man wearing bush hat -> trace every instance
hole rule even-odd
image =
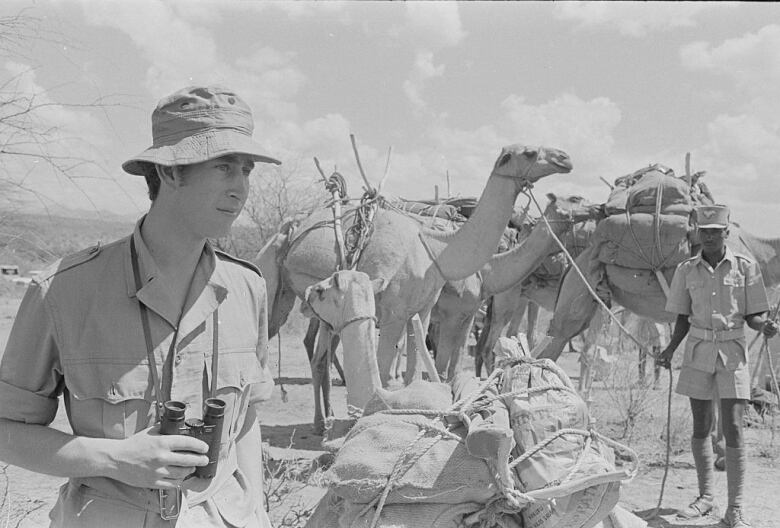
[[[687,335],[684,357],[676,391],[689,397],[693,420],[691,447],[698,478],[699,496],[685,509],[678,512],[679,517],[689,519],[716,514],[713,484],[713,451],[709,437],[713,422],[715,393],[720,397],[720,413],[726,444],[726,458],[728,506],[723,520],[728,528],[744,528],[749,526],[743,510],[743,500],[746,459],[742,427],[743,413],[750,394],[750,376],[747,363],[744,324],[770,338],[777,333],[777,325],[767,317],[769,305],[760,270],[753,258],[732,251],[725,243],[729,234],[729,208],[723,204],[696,207],[695,216],[701,249],[698,255],[679,264],[675,272],[665,310],[678,315],[670,342],[659,358],[659,363],[669,368],[674,351]]]
[[[130,236],[103,246],[99,245],[59,260],[32,282],[22,302],[0,365],[0,459],[33,471],[68,478],[50,515],[53,527],[270,527],[262,502],[261,441],[255,404],[268,398],[274,382],[267,366],[266,292],[264,280],[255,266],[214,249],[209,239],[226,236],[247,198],[249,175],[255,163],[280,163],[252,138],[254,124],[250,109],[234,91],[218,86],[187,87],[161,100],[152,115],[152,146],[122,164],[127,173],[145,176],[152,205]],[[197,431],[206,399],[215,397],[224,412],[222,431],[209,427],[210,435],[199,438],[185,433]],[[174,434],[162,435],[159,421],[168,406],[185,410],[188,427],[177,426]],[[72,434],[49,427],[57,411],[59,396],[64,398]],[[216,461],[215,475],[192,473]]]

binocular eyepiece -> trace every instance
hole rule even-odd
[[[186,404],[179,401],[171,400],[164,403],[161,421],[160,434],[165,435],[184,435],[194,437],[207,443],[209,447],[207,455],[210,462],[205,466],[196,467],[194,477],[210,479],[215,475],[219,458],[224,416],[226,405],[224,401],[218,398],[209,398],[204,401],[203,419],[193,418],[185,419]]]

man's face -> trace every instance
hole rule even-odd
[[[176,184],[173,193],[172,200],[176,215],[182,219],[184,226],[198,238],[217,238],[227,235],[232,224],[238,216],[245,203],[249,187],[248,177],[254,166],[253,160],[247,155],[227,155],[222,157],[186,166],[175,174]]]
[[[702,245],[702,250],[707,253],[718,253],[722,251],[725,245],[725,241],[728,235],[728,228],[700,228],[698,231],[700,240]]]

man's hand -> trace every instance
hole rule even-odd
[[[159,424],[151,428],[145,429],[126,439],[117,441],[116,446],[109,455],[113,464],[113,470],[109,476],[130,485],[143,488],[152,488],[171,489],[180,486],[183,480],[194,471],[195,466],[204,466],[208,464],[208,444],[195,438],[182,435],[159,435]]]
[[[671,361],[674,354],[675,350],[674,348],[666,347],[661,353],[655,360],[655,364],[660,367],[671,369]]]
[[[778,334],[778,325],[772,319],[767,319],[762,323],[761,331],[766,338],[771,338]]]

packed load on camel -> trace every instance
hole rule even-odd
[[[593,528],[640,528],[647,524],[618,506],[620,482],[632,478],[637,468],[634,452],[598,434],[591,426],[587,408],[565,373],[550,360],[534,360],[524,353],[517,340],[502,338],[496,347],[500,368],[484,383],[463,373],[449,385],[419,381],[395,392],[393,398],[375,396],[344,441],[324,479],[329,488],[306,527],[434,527]],[[625,452],[633,462],[625,467],[615,467],[615,449]]]
[[[390,528],[435,527],[592,528],[643,528],[645,523],[617,506],[620,482],[632,478],[637,470],[636,453],[595,432],[588,411],[566,374],[549,360],[535,360],[517,340],[504,338],[497,347],[498,367],[484,383],[463,372],[448,384],[419,380],[393,392],[381,386],[375,352],[376,332],[370,314],[375,313],[374,292],[377,286],[365,273],[343,270],[307,289],[305,310],[316,314],[324,323],[340,330],[346,364],[353,365],[347,380],[348,396],[364,410],[341,444],[322,482],[329,488],[306,525],[312,528],[377,527]],[[623,452],[628,464],[616,466],[615,449]],[[434,366],[427,366],[431,379],[438,380]]]
[[[677,264],[691,256],[695,232],[690,216],[695,206],[712,203],[711,196],[700,180],[701,172],[692,179],[676,177],[672,170],[660,164],[654,164],[617,179],[604,208],[607,217],[599,223],[593,236],[592,266],[597,267],[609,266],[609,277],[619,288],[637,295],[662,294],[657,272],[661,272],[668,284]]]

